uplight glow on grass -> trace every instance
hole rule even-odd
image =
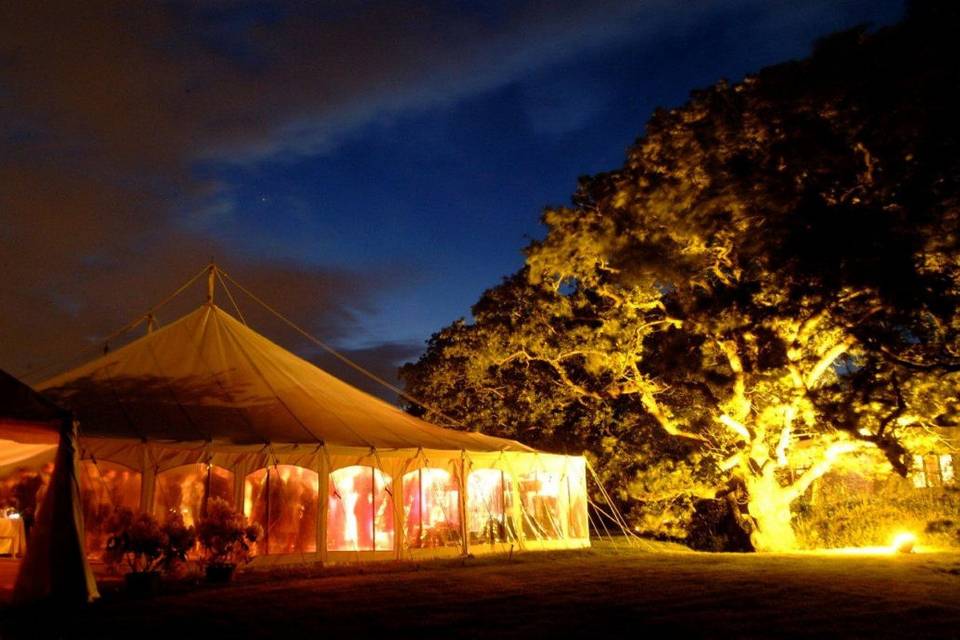
[[[823,553],[829,555],[889,555],[919,553],[926,552],[917,545],[917,535],[908,531],[900,531],[893,535],[890,544],[886,546],[875,546],[849,547],[817,550],[816,553]]]

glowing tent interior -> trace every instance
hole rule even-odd
[[[0,477],[35,472],[46,466],[52,466],[52,472],[45,479],[43,490],[34,485],[34,497],[41,505],[31,504],[27,514],[17,513],[17,519],[5,519],[5,524],[24,527],[24,515],[33,521],[30,550],[19,567],[14,598],[22,603],[50,598],[74,602],[89,602],[97,597],[97,588],[83,549],[83,528],[76,473],[77,463],[76,429],[71,415],[5,372],[0,371]]]
[[[41,383],[37,388],[73,413],[79,426],[79,483],[87,557],[95,558],[105,543],[103,524],[118,505],[150,512],[162,519],[169,512],[180,512],[188,525],[195,522],[212,496],[226,500],[265,529],[254,562],[333,561],[447,555],[508,550],[575,548],[589,546],[585,458],[546,454],[511,440],[444,428],[425,422],[353,387],[266,339],[212,302],[213,265],[207,302],[192,312],[86,364]]]

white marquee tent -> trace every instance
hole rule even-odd
[[[589,547],[585,458],[541,453],[515,441],[439,427],[414,417],[351,386],[271,342],[217,306],[210,295],[207,303],[181,318],[91,362],[41,383],[36,388],[73,413],[79,426],[78,453],[79,500],[85,527],[84,542],[87,556],[94,559],[104,543],[103,522],[112,509],[121,506],[151,512],[161,518],[175,511],[194,524],[211,496],[224,499],[265,529],[254,562],[348,561],[449,555],[514,550]]]

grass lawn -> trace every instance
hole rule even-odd
[[[513,558],[480,558],[432,563],[246,573],[227,586],[171,585],[163,596],[135,601],[110,590],[96,606],[74,613],[0,611],[1,638],[76,637],[143,637],[190,638],[279,637],[314,638],[383,636],[388,637],[636,637],[648,633],[703,637],[919,637],[960,638],[960,553],[887,556],[706,554],[689,552],[618,550],[606,546],[584,551],[518,555]]]

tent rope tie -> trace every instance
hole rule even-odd
[[[610,531],[602,517],[605,513],[598,506],[594,501],[588,498],[588,504],[593,507],[595,512],[597,513],[597,517],[602,526],[605,533],[609,541],[611,541],[616,546],[618,546]]]
[[[589,462],[585,458],[585,465],[587,470],[589,470],[601,493],[611,510],[618,520],[621,527],[629,536],[637,537],[630,531],[630,527],[601,482],[598,475]]]
[[[607,540],[613,545],[614,549],[615,555],[620,555],[620,546],[615,539],[610,533],[598,512],[597,520],[599,520],[604,531],[606,532]],[[588,518],[599,536],[603,539],[603,534],[596,523],[588,508]],[[595,504],[588,498],[589,505],[595,507]]]
[[[248,326],[244,316],[232,293],[228,287],[218,268],[215,273],[219,282],[220,282],[240,320],[245,326]]]

